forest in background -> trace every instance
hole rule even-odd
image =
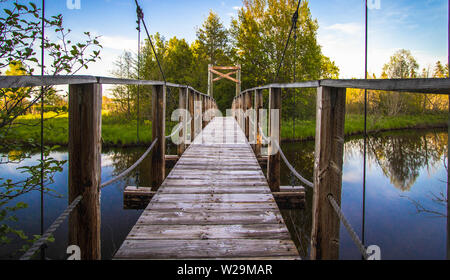
[[[278,82],[284,83],[323,79],[339,79],[339,69],[332,60],[323,54],[317,40],[318,23],[311,13],[307,1],[302,1],[299,12],[298,23],[286,52],[285,58],[280,70],[279,78],[275,81],[276,72],[283,53],[296,5],[296,0],[243,0],[243,5],[227,30],[217,14],[212,11],[196,31],[197,37],[190,45],[185,39],[175,37],[167,39],[158,33],[151,36],[157,55],[168,82],[189,85],[203,92],[207,92],[208,65],[225,66],[240,64],[242,68],[242,89]],[[376,91],[368,90],[369,130],[381,130],[411,127],[425,127],[446,124],[448,97],[444,95],[432,95]],[[117,145],[137,143],[136,133],[138,105],[137,86],[119,85],[103,95],[103,133],[104,143]],[[282,90],[282,138],[306,139],[314,136],[316,96],[316,89]],[[24,140],[37,143],[40,138],[39,118],[40,100],[33,95],[17,94],[21,90],[2,90],[1,106],[3,112],[9,112],[11,108],[24,110],[13,115],[18,118],[12,123],[5,114],[8,131],[2,140]],[[401,49],[388,58],[381,74],[368,73],[369,79],[402,78],[448,78],[448,66],[438,61],[434,66],[421,69],[410,51]],[[138,72],[138,54],[126,51],[115,60],[114,68],[110,72],[113,77],[130,79],[163,80],[149,40],[143,40]],[[50,90],[46,95],[44,109],[46,113],[45,141],[52,144],[67,144],[67,94]],[[347,89],[347,113],[346,132],[350,134],[361,132],[363,127],[364,90]],[[151,88],[142,86],[140,90],[139,107],[141,128],[144,142],[150,141],[151,115]],[[223,113],[230,108],[235,92],[235,83],[225,80],[214,83],[214,97]],[[28,62],[14,57],[5,75],[21,75],[32,74],[24,66]],[[178,90],[171,89],[167,97],[167,111],[168,129],[174,125],[170,121],[171,112],[178,106]],[[57,56],[63,52],[56,42],[51,44],[55,58],[53,68],[59,73],[71,65]],[[99,45],[96,37],[76,46],[75,55],[82,54],[89,45]],[[264,105],[267,109],[268,93],[264,92]],[[63,20],[58,18],[55,24],[60,26]],[[98,58],[99,52],[94,50],[93,56]],[[16,103],[10,101],[20,95]]]

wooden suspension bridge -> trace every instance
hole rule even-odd
[[[115,259],[281,259],[298,259],[299,255],[290,237],[279,211],[279,205],[284,201],[295,203],[304,198],[304,189],[287,190],[280,185],[280,171],[283,154],[277,141],[279,137],[281,101],[282,90],[297,88],[317,88],[317,108],[313,189],[313,208],[310,259],[339,259],[339,232],[342,215],[339,211],[341,193],[344,138],[346,88],[409,92],[450,95],[450,79],[352,80],[324,80],[286,84],[273,84],[244,91],[235,98],[232,105],[232,116],[223,118],[219,115],[214,98],[187,86],[155,81],[128,80],[88,76],[0,76],[0,88],[12,88],[59,85],[69,85],[69,206],[62,216],[70,213],[69,224],[69,244],[80,246],[82,259],[100,259],[100,192],[108,183],[101,183],[101,118],[102,84],[126,84],[152,88],[152,145],[143,157],[151,151],[151,167],[152,185],[147,189],[127,189],[124,195],[149,204],[116,254]],[[166,91],[168,87],[179,89],[179,108],[184,109],[194,118],[188,123],[188,116],[180,116],[181,129],[175,133],[186,141],[178,145],[178,155],[166,157]],[[250,125],[249,110],[261,111],[263,91],[269,91],[269,109],[275,109],[276,113],[269,116],[268,154],[266,158],[261,157],[262,140],[262,118],[256,117],[256,125]],[[178,160],[170,174],[166,175],[166,163],[168,158]],[[260,165],[263,160],[267,169],[265,178]],[[248,139],[256,136],[256,144],[250,145]],[[36,249],[46,241],[41,240],[31,248]],[[362,254],[365,248],[360,244]],[[294,174],[292,167],[285,162]]]

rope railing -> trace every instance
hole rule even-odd
[[[332,207],[333,208],[349,234],[352,240],[358,248],[358,249],[366,261],[369,257],[367,253],[367,249],[366,248],[361,241],[355,231],[350,224],[336,201],[332,195],[331,194],[327,197]]]
[[[166,139],[170,139],[171,138],[179,132],[183,126],[183,124],[182,123],[178,124],[176,129],[172,132],[173,133],[165,137]]]
[[[297,178],[307,186],[313,188],[314,188],[314,184],[302,176],[295,169],[287,159],[281,148],[279,144],[275,139],[273,142],[273,143],[277,148],[280,153],[281,158],[282,158],[286,165],[294,176]]]
[[[131,166],[120,174],[114,178],[102,184],[101,183],[101,188],[103,188],[107,186],[112,184],[112,183],[116,182],[124,177],[134,170],[148,155],[152,150],[156,144],[158,140],[159,139],[155,139],[145,153]]]
[[[305,178],[297,171],[295,169],[286,157],[279,144],[277,140],[273,140],[265,136],[263,131],[261,127],[259,127],[260,133],[262,137],[265,142],[272,142],[276,147],[280,153],[281,158],[282,158],[286,165],[293,175],[307,186],[313,188],[314,188],[314,184]]]
[[[69,214],[73,211],[78,204],[79,204],[83,197],[81,195],[76,198],[75,199],[66,209],[53,223],[41,237],[36,241],[33,244],[20,259],[21,260],[29,260],[47,241],[51,236],[59,227],[66,219]]]

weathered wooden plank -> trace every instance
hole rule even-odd
[[[166,194],[164,193],[171,194],[247,194],[251,193],[262,194],[267,194],[272,192],[269,189],[263,186],[255,187],[240,187],[242,186],[232,187],[229,186],[225,187],[212,187],[208,186],[204,187],[195,187],[187,186],[179,187],[167,186],[161,190],[161,194]]]
[[[273,196],[269,194],[254,194],[250,195],[246,194],[183,194],[185,195],[177,194],[163,194],[157,193],[152,200],[155,202],[181,202],[188,201],[192,203],[196,203],[203,202],[209,203],[216,202],[214,203],[223,202],[239,203],[264,202],[274,202]]]
[[[222,225],[245,224],[278,224],[283,222],[281,214],[272,210],[260,211],[242,211],[238,213],[236,212],[231,213],[227,211],[222,212],[212,211],[214,212],[202,211],[157,211],[153,209],[144,211],[142,215],[138,220],[137,225],[147,224],[162,225]]]
[[[138,240],[126,240],[115,256],[116,259],[170,259],[174,258],[189,259],[207,258],[246,257],[267,257],[290,256],[298,256],[295,246],[291,240],[272,240],[250,239],[234,239],[230,240],[216,239],[214,240],[145,240],[145,242]]]
[[[155,202],[151,201],[147,208],[149,210],[156,210],[161,209],[177,211],[184,210],[196,210],[217,211],[239,212],[249,210],[259,209],[263,210],[278,209],[275,202],[266,203],[268,202],[239,203],[221,202],[218,203],[202,202],[195,203],[195,204],[187,202]]]
[[[159,259],[288,259],[299,259],[298,253],[290,237],[278,207],[256,158],[242,131],[233,118],[215,119],[209,123],[185,152],[152,199],[116,255],[116,258]],[[229,144],[228,140],[234,141],[239,140],[240,144]],[[214,128],[223,133],[210,133]],[[226,144],[213,142],[219,138]],[[288,199],[295,196],[290,191]]]
[[[128,237],[129,240],[150,239],[162,240],[167,239],[175,240],[179,239],[184,240],[196,239],[200,240],[213,239],[270,239],[289,240],[290,236],[286,227],[282,224],[234,224],[232,225],[139,225],[133,228]]]

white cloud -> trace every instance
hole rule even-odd
[[[101,36],[99,40],[103,48],[107,48],[115,50],[126,50],[134,52],[137,52],[137,39],[135,38],[129,38],[118,36]]]
[[[238,11],[243,7],[239,6],[234,6],[233,9],[237,11]]]
[[[349,34],[357,34],[361,33],[362,29],[363,29],[361,25],[357,23],[346,23],[340,24],[342,23],[338,23],[330,26],[325,27],[326,30],[329,30],[341,32]]]

